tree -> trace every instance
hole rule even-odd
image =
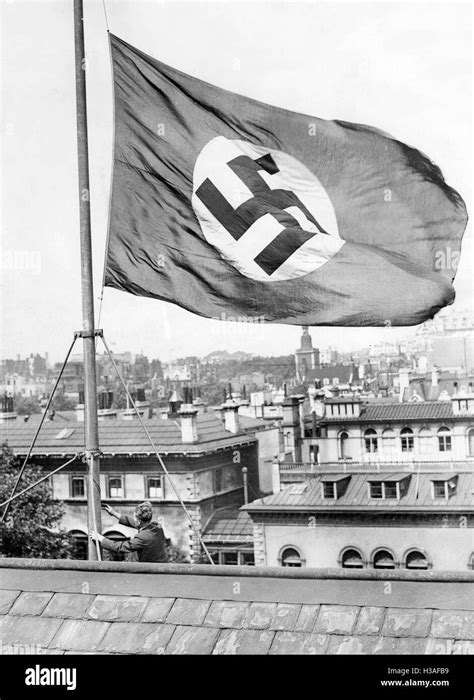
[[[15,398],[15,409],[18,415],[25,415],[36,414],[41,412],[41,407],[38,398],[34,397],[24,397],[18,394]]]
[[[75,544],[72,538],[58,527],[65,509],[61,502],[53,500],[50,486],[46,480],[27,493],[11,503],[7,516],[0,533],[1,545],[1,555],[9,557],[50,558],[73,558],[75,554]],[[10,496],[21,466],[20,460],[14,456],[8,445],[2,444],[0,456],[0,502],[7,500]],[[18,492],[38,481],[44,474],[39,466],[27,465],[18,488]]]

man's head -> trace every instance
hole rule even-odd
[[[146,501],[139,504],[135,509],[134,514],[134,518],[136,523],[138,527],[142,527],[148,524],[152,519],[152,506],[150,502]]]

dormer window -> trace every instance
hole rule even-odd
[[[328,499],[336,499],[337,497],[337,487],[335,482],[323,482],[322,485],[323,494],[323,498]]]
[[[432,480],[432,495],[433,499],[448,499],[455,493],[457,481],[457,476],[446,479],[440,479]]]
[[[328,500],[335,500],[343,496],[347,489],[351,479],[351,476],[341,476],[335,475],[330,477],[324,477],[321,481],[321,498]]]
[[[375,481],[369,482],[369,495],[371,499],[400,499],[400,485],[399,481],[392,481],[388,480],[386,481]]]

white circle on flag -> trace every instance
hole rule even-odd
[[[251,279],[270,282],[293,279],[313,272],[333,257],[344,244],[339,235],[335,211],[327,192],[316,176],[296,158],[282,151],[270,149],[247,142],[218,136],[210,140],[199,153],[194,166],[192,205],[205,239],[231,264],[242,274]]]

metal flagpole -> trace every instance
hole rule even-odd
[[[80,334],[83,339],[84,367],[84,390],[85,453],[88,470],[88,488],[87,493],[89,530],[101,531],[101,513],[99,444],[97,410],[97,390],[95,344],[94,309],[91,237],[90,203],[86,89],[86,66],[84,45],[83,0],[74,0],[74,23],[77,135],[81,254],[81,275],[83,330]],[[90,560],[100,559],[100,549],[89,539],[88,551]]]

